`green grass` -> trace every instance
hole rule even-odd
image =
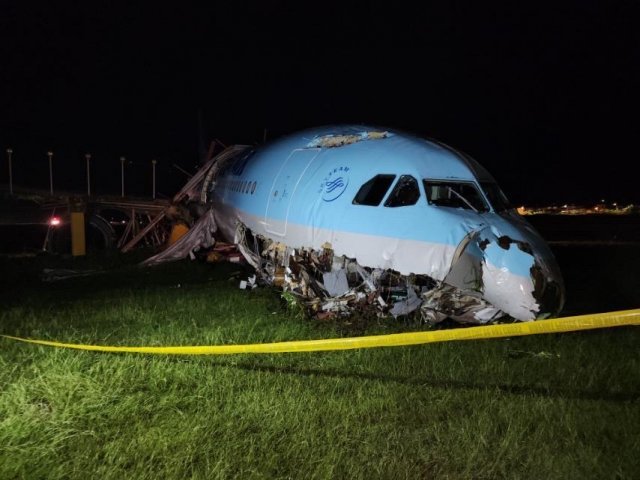
[[[141,479],[174,478],[457,478],[498,479],[636,478],[640,477],[640,334],[635,327],[599,331],[351,351],[249,356],[185,357],[92,353],[29,345],[0,338],[0,478]],[[242,291],[236,287],[245,270],[233,264],[207,265],[186,261],[149,269],[135,268],[135,255],[83,259],[47,258],[0,260],[0,333],[69,342],[121,345],[200,345],[322,338],[361,333],[346,326],[301,318],[289,311],[277,292],[266,289]],[[112,269],[93,276],[48,283],[36,280],[44,265]],[[419,328],[399,321],[371,321],[364,333],[376,334]]]

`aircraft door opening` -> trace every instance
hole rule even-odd
[[[282,236],[286,235],[288,217],[289,213],[290,203],[295,193],[301,178],[314,159],[319,153],[321,149],[299,149],[293,151],[281,167],[274,181],[268,198],[265,215],[265,228],[266,232]]]

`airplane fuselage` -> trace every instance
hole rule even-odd
[[[492,176],[473,159],[443,144],[393,130],[359,126],[329,126],[300,132],[239,155],[220,174],[211,195],[218,227],[226,238],[233,239],[238,223],[243,224],[255,234],[291,247],[318,250],[329,245],[335,255],[355,259],[359,265],[373,269],[391,269],[403,275],[423,275],[460,289],[479,291],[489,303],[516,319],[529,320],[559,313],[564,295],[561,276],[551,252],[539,234],[510,207]],[[556,292],[543,298],[542,290],[552,283]]]

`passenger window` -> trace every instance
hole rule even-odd
[[[363,205],[378,206],[386,194],[389,188],[395,179],[395,175],[385,174],[379,174],[367,181],[359,190],[351,203],[358,205]]]
[[[407,206],[416,204],[420,196],[420,193],[417,180],[413,177],[408,175],[402,175],[385,203],[385,207],[396,207]]]
[[[473,183],[469,182],[433,181],[423,180],[425,190],[429,204],[439,206],[457,208],[470,209],[479,212],[484,212],[488,211],[488,207],[478,190]]]

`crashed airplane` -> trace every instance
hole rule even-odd
[[[436,323],[448,317],[461,323],[486,323],[500,319],[527,321],[556,316],[564,305],[564,284],[553,254],[539,234],[510,205],[492,175],[471,157],[442,143],[395,130],[343,124],[304,130],[258,147],[232,146],[208,162],[188,188],[187,200],[198,204],[200,217],[189,232],[171,248],[148,260],[148,265],[212,245],[217,239],[235,244],[256,272],[257,281],[283,288],[299,298],[311,313],[321,318],[361,311],[397,316],[418,313],[426,323]]]

